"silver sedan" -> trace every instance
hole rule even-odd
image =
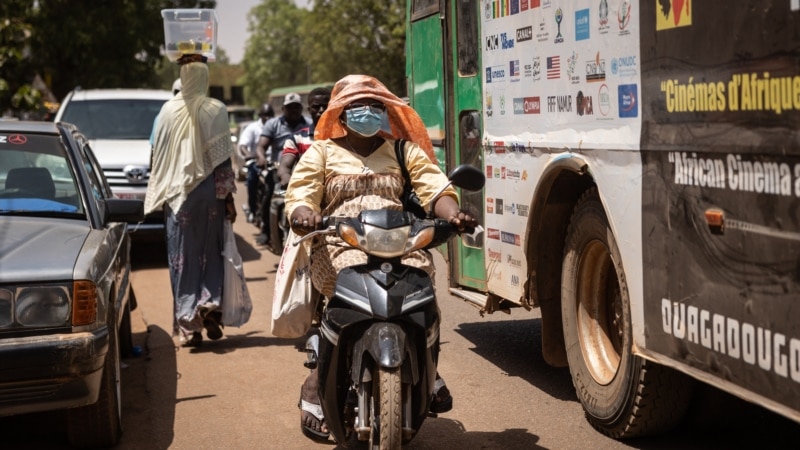
[[[0,121],[0,416],[52,410],[67,409],[67,427],[70,444],[77,446],[112,446],[118,441],[122,428],[120,389],[120,358],[131,349],[130,310],[134,301],[130,283],[130,240],[126,226],[144,219],[142,200],[115,199],[86,139],[75,126],[63,123]]]

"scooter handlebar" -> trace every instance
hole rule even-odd
[[[436,247],[444,243],[455,235],[460,233],[469,234],[474,233],[474,227],[466,227],[464,231],[460,231],[446,219],[436,218],[430,219],[416,219],[417,223],[421,222],[423,227],[432,226],[435,231],[434,240],[425,248],[431,248]],[[339,223],[351,220],[354,218],[335,216],[324,216],[322,219],[322,228],[311,232],[294,241],[292,245],[298,245],[307,239],[311,239],[317,236],[335,234]]]

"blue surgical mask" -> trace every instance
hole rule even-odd
[[[363,108],[357,108],[346,110],[346,126],[351,130],[364,137],[371,137],[377,134],[383,127],[385,112],[376,112],[367,106]]]

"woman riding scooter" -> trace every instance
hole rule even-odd
[[[404,179],[394,149],[395,139],[407,140],[404,152],[412,186],[426,210],[437,189],[448,183],[447,177],[438,167],[426,129],[418,114],[402,100],[393,94],[377,79],[362,75],[349,75],[338,81],[334,87],[328,108],[317,125],[314,143],[295,167],[286,195],[286,208],[293,230],[302,236],[321,227],[323,216],[338,216],[355,217],[364,209],[380,209],[401,210]],[[363,252],[341,244],[340,238],[330,235],[313,243],[311,251],[311,277],[315,288],[326,298],[333,294],[337,273],[344,268],[366,262],[366,256]],[[313,370],[306,380],[301,391],[301,427],[305,435],[315,440],[326,440],[329,435],[319,403],[317,373]],[[436,216],[448,221],[459,230],[477,226],[476,218],[459,207],[455,190],[449,187],[432,206]],[[405,255],[402,263],[425,270],[433,279],[434,269],[431,254],[421,250]],[[446,412],[452,408],[452,398],[443,381],[437,381],[431,412]]]

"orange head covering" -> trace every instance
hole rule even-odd
[[[389,90],[385,85],[375,78],[367,75],[348,75],[338,81],[332,89],[330,102],[315,128],[315,140],[334,138],[339,138],[347,135],[347,129],[340,120],[344,107],[357,100],[367,98],[381,101],[386,107],[386,111],[391,129],[391,135],[382,130],[377,133],[382,137],[393,139],[402,139],[416,143],[423,149],[432,162],[436,163],[436,158],[433,152],[433,147],[424,124],[416,111]]]

